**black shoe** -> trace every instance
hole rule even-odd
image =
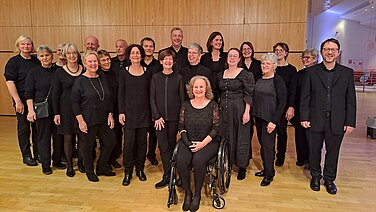
[[[244,180],[246,176],[246,168],[239,168],[237,178],[239,180]]]
[[[86,173],[86,175],[89,181],[94,182],[98,182],[99,180],[99,179],[95,173],[93,172],[91,173]]]
[[[192,200],[190,207],[190,211],[197,211],[199,208],[201,197],[200,193],[199,195],[195,195],[193,199]]]
[[[146,181],[147,179],[147,178],[144,172],[142,171],[136,171],[136,175],[138,176],[140,181]]]
[[[126,173],[124,178],[122,182],[123,187],[124,186],[128,186],[129,185],[132,178],[132,174]]]
[[[325,188],[326,186],[326,191],[330,194],[335,195],[337,192],[337,188],[333,181],[325,180],[324,183]]]
[[[57,167],[56,168],[61,170],[66,169],[66,165],[59,161],[57,162],[53,162],[52,166],[53,164],[53,167]]]
[[[314,178],[314,176],[311,180],[310,184],[310,188],[314,191],[320,191],[320,178]]]
[[[35,159],[34,160],[31,156],[27,156],[23,158],[23,163],[27,165],[28,166],[37,166],[38,164]]]
[[[72,177],[75,176],[75,172],[73,166],[73,164],[68,164],[68,165],[67,169],[66,174],[68,177]]]
[[[120,168],[123,166],[121,164],[116,161],[114,161],[110,164],[115,168]]]
[[[168,178],[163,178],[161,181],[155,184],[155,188],[157,189],[161,189],[168,186],[169,184],[170,179]]]
[[[38,163],[42,163],[41,159],[40,154],[36,154],[36,156],[34,153],[34,157],[35,159]]]
[[[303,166],[309,163],[307,162],[309,161],[297,161],[296,164],[298,166]]]
[[[265,176],[264,171],[258,171],[260,172],[256,172],[255,175],[255,176],[260,177],[264,177]]]
[[[52,167],[48,166],[43,167],[42,165],[42,170],[43,174],[48,175],[52,174],[53,173],[51,168]]]
[[[78,168],[81,173],[85,173],[85,168],[82,160],[79,159],[78,162],[77,166],[78,164]]]
[[[276,162],[275,163],[276,166],[283,166],[284,164],[285,159],[283,158],[277,158]]]
[[[181,186],[182,188],[182,183],[181,178],[178,178],[176,181],[176,186],[180,188]]]
[[[97,176],[116,176],[116,173],[108,170],[106,171],[101,171],[97,170],[96,172]]]
[[[185,195],[184,202],[182,206],[182,210],[185,211],[191,210],[190,209],[192,198],[192,192],[187,192],[186,190]]]
[[[265,176],[260,184],[262,186],[266,186],[271,185],[269,184],[273,181],[273,177],[269,177]]]
[[[148,159],[152,165],[158,165],[158,161],[154,155],[154,157],[152,156],[147,156]]]

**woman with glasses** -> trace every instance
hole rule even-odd
[[[200,62],[201,56],[202,58],[203,51],[202,47],[198,44],[196,43],[192,43],[188,48],[188,57],[189,65],[181,69],[180,73],[182,76],[182,78],[184,85],[188,85],[191,78],[198,75],[207,77],[212,85],[213,85],[212,77],[211,74],[211,70],[205,66],[203,66]],[[186,86],[184,86],[184,99],[185,101],[189,100],[189,97],[187,91]]]
[[[64,136],[64,152],[66,157],[67,163],[67,168],[66,175],[69,177],[73,177],[75,174],[73,167],[73,160],[72,162],[73,155],[72,140],[79,130],[76,121],[71,105],[71,92],[73,84],[78,76],[80,76],[83,71],[83,67],[78,63],[79,55],[79,51],[75,44],[68,43],[64,46],[63,50],[63,54],[67,61],[67,64],[62,67],[58,67],[54,79],[54,84],[52,92],[52,101],[54,113],[54,122],[57,126],[57,133]],[[79,153],[79,161],[78,165],[81,172],[85,172],[82,163],[82,158]]]
[[[275,71],[277,67],[277,56],[273,53],[266,53],[261,58],[262,64],[261,64],[263,75],[256,83],[254,93],[254,106],[251,114],[255,116],[257,134],[261,147],[261,155],[264,170],[255,173],[255,176],[262,177],[261,186],[269,186],[275,175],[274,165],[275,147],[276,127],[280,124],[282,116],[283,116],[286,103],[286,87],[282,77],[276,74]]]
[[[152,124],[150,105],[150,82],[152,73],[146,70],[146,68],[141,65],[141,62],[145,56],[145,53],[143,47],[137,44],[131,44],[126,51],[127,57],[130,59],[131,65],[126,67],[119,75],[119,88],[118,92],[119,110],[119,121],[124,127],[123,159],[125,175],[122,184],[124,186],[128,186],[131,182],[134,167],[136,167],[136,174],[141,182],[147,180],[144,170],[147,147],[147,133],[148,129]]]
[[[301,59],[304,66],[305,67],[296,74],[294,76],[291,82],[291,94],[293,102],[292,106],[289,106],[288,110],[295,110],[295,115],[290,121],[295,129],[295,142],[297,159],[296,164],[298,166],[303,166],[308,164],[309,157],[309,153],[308,142],[306,134],[306,129],[299,123],[301,122],[300,117],[300,101],[301,91],[303,83],[303,80],[306,74],[306,68],[317,64],[318,60],[318,51],[315,49],[307,49],[302,52]]]
[[[262,74],[261,65],[261,61],[256,59],[254,56],[254,48],[252,43],[248,41],[244,41],[240,47],[240,50],[242,54],[242,68],[252,73],[256,83],[257,81],[257,80],[261,78]]]
[[[221,117],[221,131],[225,139],[229,141],[231,152],[230,156],[232,164],[238,166],[239,168],[237,179],[241,180],[245,179],[246,173],[246,169],[248,166],[251,152],[250,123],[250,113],[253,99],[254,79],[252,74],[241,67],[241,53],[239,49],[235,48],[231,48],[228,52],[227,60],[228,68],[219,74],[218,78],[219,78],[220,101]]]
[[[287,44],[282,42],[278,42],[273,46],[273,50],[278,60],[277,64],[276,73],[282,77],[285,83],[287,90],[287,94],[286,98],[287,104],[284,113],[285,115],[281,118],[281,122],[277,127],[277,146],[276,163],[275,161],[276,166],[283,166],[285,161],[285,157],[287,146],[287,124],[290,119],[294,116],[294,111],[292,107],[289,110],[287,106],[291,106],[292,102],[290,94],[290,84],[292,77],[296,74],[297,70],[296,67],[290,64],[286,60],[289,53],[289,48]]]

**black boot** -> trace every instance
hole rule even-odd
[[[75,174],[74,168],[73,167],[73,163],[69,163],[67,167],[66,175],[69,177],[73,177]]]
[[[192,200],[190,207],[190,211],[197,211],[199,208],[201,198],[201,194],[199,193],[200,194],[195,194],[194,198]]]
[[[183,211],[187,211],[190,210],[192,198],[192,192],[190,191],[185,191],[185,195],[184,202],[182,208]]]

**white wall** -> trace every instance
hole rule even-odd
[[[307,47],[315,48],[319,50],[321,43],[328,38],[334,37],[340,41],[342,53],[341,58],[341,64],[358,69],[362,68],[365,69],[376,69],[376,28],[367,27],[361,25],[357,22],[340,18],[340,15],[326,11],[314,17],[312,21],[308,22],[308,25],[312,24],[314,26],[306,26],[313,29],[306,32],[313,34],[307,34]],[[357,64],[349,64],[349,60],[353,60]],[[359,61],[362,61],[362,66],[359,66]]]

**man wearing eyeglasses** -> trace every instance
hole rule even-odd
[[[356,98],[353,74],[353,70],[347,67],[340,65],[336,61],[340,54],[340,45],[337,39],[331,38],[324,41],[321,45],[320,49],[323,60],[323,62],[314,66],[307,68],[306,76],[303,83],[300,104],[300,113],[302,126],[307,129],[307,134],[309,146],[309,161],[310,173],[312,177],[310,184],[310,188],[315,191],[320,191],[320,180],[322,177],[322,173],[320,165],[321,161],[321,152],[324,141],[326,150],[325,161],[323,173],[324,183],[326,190],[329,194],[337,194],[337,188],[334,182],[336,178],[339,154],[340,148],[344,134],[348,134],[352,132],[355,127],[356,119]]]

